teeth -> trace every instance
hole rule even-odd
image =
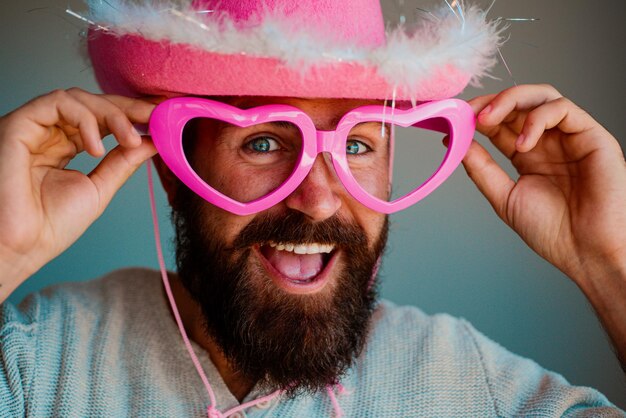
[[[311,244],[310,243],[308,250],[307,248],[307,253],[309,254],[313,254],[320,253],[320,248],[319,244],[315,243]]]
[[[293,252],[297,254],[308,254],[331,253],[334,249],[336,245],[330,244],[318,244],[320,243],[302,244],[284,243],[268,242],[269,246],[276,249],[280,251],[284,251]]]

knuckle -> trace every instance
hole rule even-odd
[[[71,95],[81,95],[88,94],[86,91],[78,87],[72,87],[68,89],[67,88],[66,92]]]
[[[520,88],[524,86],[512,86],[514,87],[509,87],[501,92],[499,96],[499,98],[503,98],[503,97],[507,98],[510,96],[517,94],[517,93],[520,89]]]
[[[139,103],[138,99],[134,98],[129,98],[118,96],[106,96],[105,99],[110,103],[112,108],[113,108],[117,111],[125,116],[129,111]]]
[[[136,98],[130,98],[124,105],[124,109],[125,111],[129,111],[132,109],[137,108],[143,105],[144,101],[141,100]]]
[[[561,97],[553,101],[553,104],[557,107],[557,111],[563,114],[572,114],[570,113],[579,114],[586,114],[586,112],[569,99],[565,97]]]
[[[554,95],[556,95],[561,96],[560,92],[552,85],[548,83],[542,83],[544,84],[539,84],[538,86],[545,90],[545,91]]]
[[[555,102],[558,106],[570,108],[577,108],[577,106],[569,99],[565,97],[558,97],[560,98],[554,100],[554,104]]]
[[[106,118],[107,122],[110,124],[115,122],[125,124],[127,123],[130,124],[125,114],[121,109],[116,106],[112,106],[111,109],[108,110]]]
[[[67,91],[62,89],[56,89],[52,91],[47,95],[50,97],[55,101],[61,101],[66,100],[70,97]]]

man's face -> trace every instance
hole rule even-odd
[[[364,207],[348,195],[334,173],[328,157],[320,155],[303,183],[281,203],[259,214],[247,216],[237,216],[208,204],[185,187],[180,185],[173,202],[177,236],[177,260],[181,281],[202,309],[207,333],[218,345],[234,369],[250,380],[265,384],[268,389],[317,390],[336,382],[362,348],[375,299],[375,289],[370,280],[386,243],[387,217]],[[286,126],[235,129],[215,122],[203,121],[196,124],[185,140],[191,142],[187,151],[192,165],[198,174],[219,191],[240,201],[250,201],[275,189],[290,172],[294,151],[283,138],[293,137],[292,144],[297,143],[296,132]],[[281,103],[295,106],[308,113],[318,130],[332,130],[346,112],[358,106],[371,103],[360,101],[248,98],[239,98],[228,101],[234,106],[246,108],[272,103]],[[388,193],[388,147],[384,146],[356,161],[362,185],[372,194],[384,199]],[[360,126],[360,138],[381,130],[379,126]],[[361,146],[350,143],[354,151]]]

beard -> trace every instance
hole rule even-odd
[[[370,319],[377,300],[377,283],[373,275],[386,244],[388,229],[387,217],[377,240],[370,245],[362,228],[335,216],[320,222],[312,223],[300,212],[290,210],[286,213],[257,215],[237,236],[231,246],[218,239],[219,225],[210,225],[202,209],[208,204],[182,185],[172,215],[176,231],[176,257],[180,281],[201,309],[204,332],[217,344],[233,371],[265,391],[281,389],[290,397],[305,392],[314,393],[337,383],[354,362],[364,347]],[[252,252],[252,247],[266,245],[269,241],[331,244],[342,251],[340,262],[335,265],[336,276],[317,294],[307,295],[290,294],[277,287],[267,275]]]

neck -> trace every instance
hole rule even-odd
[[[237,400],[241,403],[252,389],[255,383],[240,375],[229,363],[219,347],[211,337],[207,336],[202,325],[202,313],[201,309],[189,294],[180,281],[178,276],[170,274],[170,283],[173,295],[188,337],[202,347],[208,354],[210,358],[229,390]],[[168,304],[171,314],[171,308]]]

